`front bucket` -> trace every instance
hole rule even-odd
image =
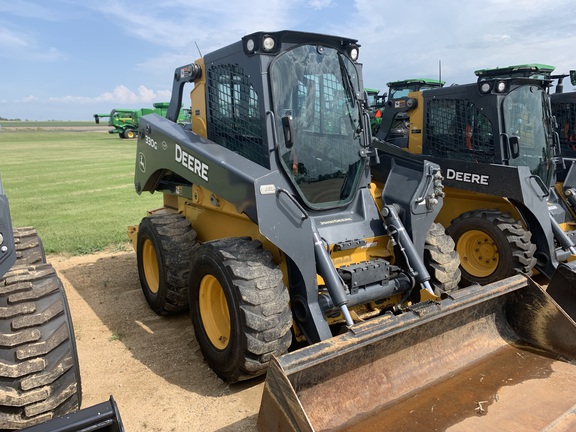
[[[576,360],[576,323],[531,279],[518,275],[484,287],[474,286],[459,290],[440,302],[419,305],[412,311],[397,316],[387,315],[356,325],[347,333],[274,359],[269,364],[258,421],[259,431],[445,431],[516,431],[565,430],[558,427],[576,426],[576,392],[576,365],[569,363]]]
[[[546,289],[547,292],[572,319],[576,321],[576,261],[573,261],[565,263],[561,263],[557,268]]]

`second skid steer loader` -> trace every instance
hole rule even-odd
[[[383,121],[376,137],[437,163],[442,168],[447,197],[437,219],[455,241],[460,256],[463,280],[468,283],[487,284],[518,273],[532,274],[536,270],[543,280],[550,280],[560,268],[560,274],[574,274],[575,267],[568,263],[576,257],[576,220],[569,206],[555,188],[558,157],[558,136],[552,127],[554,120],[547,91],[551,83],[550,74],[554,67],[538,64],[530,64],[476,71],[477,83],[411,92],[384,108]],[[376,168],[372,174],[379,176]]]
[[[442,178],[436,165],[383,143],[379,152],[374,151],[358,56],[359,46],[354,39],[292,31],[254,33],[175,71],[170,108],[166,118],[153,114],[141,118],[135,164],[136,192],[162,192],[163,207],[149,212],[139,225],[128,228],[135,249],[143,294],[152,309],[162,315],[189,309],[197,341],[208,364],[222,378],[232,383],[268,372],[258,423],[260,431],[382,429],[380,412],[416,392],[508,349],[526,357],[540,349],[574,381],[576,368],[560,359],[576,360],[576,325],[538,286],[522,276],[493,286],[459,289],[459,260],[452,241],[434,221],[443,202]],[[176,121],[186,83],[191,83],[191,127],[180,127]],[[384,181],[377,187],[372,181],[370,166],[377,161]],[[576,400],[563,394],[561,407]],[[560,389],[559,381],[543,380]],[[484,397],[476,401],[485,409]]]

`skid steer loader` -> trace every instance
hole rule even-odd
[[[552,112],[556,121],[556,127],[559,137],[561,156],[565,164],[564,169],[560,171],[558,178],[563,182],[571,165],[576,159],[576,91],[564,92],[564,88],[563,79],[569,77],[572,86],[576,86],[576,71],[572,70],[569,74],[555,74],[550,77],[557,80],[555,88],[555,92],[550,94]]]
[[[41,239],[33,227],[13,228],[11,220],[8,199],[3,190],[0,178],[0,431],[23,430],[34,432],[77,432],[82,431],[123,432],[122,424],[113,399],[80,411],[81,393],[80,372],[71,317],[63,285],[54,268],[47,262]]]
[[[534,269],[547,281],[558,273],[574,282],[574,266],[568,262],[575,258],[576,225],[573,213],[555,188],[558,159],[558,136],[555,132],[547,89],[551,84],[550,74],[553,68],[547,65],[532,64],[476,71],[477,83],[432,89],[410,93],[402,97],[403,109],[398,109],[399,101],[385,107],[382,125],[376,136],[439,164],[445,177],[446,201],[437,218],[455,242],[460,256],[463,280],[468,283],[486,284],[519,273],[531,275]],[[572,310],[574,306],[566,304],[567,310]]]
[[[135,183],[136,192],[162,192],[163,204],[127,230],[136,252],[140,280],[146,302],[161,316],[189,309],[197,341],[205,359],[218,376],[231,383],[267,373],[258,426],[260,431],[305,430],[345,430],[374,420],[373,430],[383,430],[378,416],[385,407],[473,366],[507,363],[521,356],[530,364],[561,368],[565,375],[542,381],[559,392],[545,392],[554,399],[554,409],[546,412],[544,422],[559,417],[558,410],[567,411],[576,398],[565,396],[576,376],[576,367],[563,360],[576,360],[576,325],[540,287],[522,275],[490,286],[458,289],[459,261],[452,241],[434,220],[444,200],[439,166],[384,143],[377,154],[372,147],[367,103],[364,97],[358,42],[354,39],[293,31],[253,33],[192,63],[175,70],[170,108],[166,118],[153,114],[141,118],[136,154]],[[191,93],[191,127],[178,126],[176,118],[186,83],[195,83]],[[476,415],[474,400],[486,411],[490,395],[472,393],[469,409]],[[371,181],[370,164],[377,162],[385,175],[379,187]]]

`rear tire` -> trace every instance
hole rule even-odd
[[[252,378],[265,373],[269,361],[273,355],[278,356],[287,352],[292,340],[291,330],[292,322],[288,291],[282,280],[282,273],[273,261],[270,253],[264,250],[260,242],[242,238],[230,238],[203,244],[195,254],[190,275],[190,314],[200,348],[205,359],[218,376],[231,383]]]
[[[462,273],[462,279],[469,284],[477,283],[482,285],[497,281],[519,273],[531,275],[536,262],[534,255],[537,247],[531,243],[531,232],[527,231],[524,227],[509,214],[496,209],[483,209],[464,213],[453,220],[447,230],[447,234],[451,236],[456,244],[456,249],[460,257]]]
[[[439,297],[442,293],[446,293],[457,289],[461,278],[460,261],[453,239],[446,234],[442,224],[434,223],[429,230],[426,237],[424,251],[424,261],[427,269],[431,276],[431,283],[435,292]]]
[[[155,214],[144,218],[140,223],[137,240],[137,262],[140,282],[146,300],[153,311],[159,315],[166,315],[179,313],[188,310],[188,279],[189,267],[196,241],[196,233],[187,219],[182,214]]]
[[[125,129],[123,133],[123,137],[127,139],[133,139],[136,137],[136,133],[134,129]]]
[[[81,403],[81,385],[78,360],[72,323],[67,301],[62,283],[54,269],[49,263],[36,266],[15,266],[0,279],[0,307],[2,311],[0,319],[0,430],[21,429],[78,410]]]

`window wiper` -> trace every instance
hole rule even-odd
[[[339,54],[338,57],[343,84],[345,90],[348,98],[351,103],[352,107],[355,107],[356,97],[355,99],[354,88],[352,81],[345,64],[342,55]]]

